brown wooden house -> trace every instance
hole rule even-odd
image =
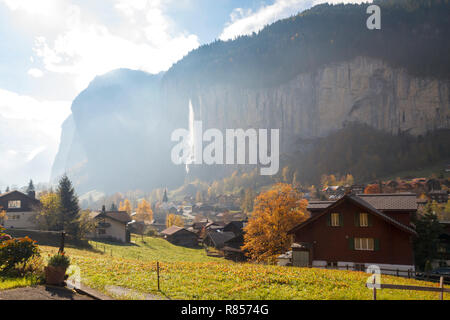
[[[30,192],[27,194],[17,191],[13,191],[0,195],[0,206],[1,210],[5,210],[7,214],[7,218],[4,222],[4,228],[29,229],[33,230],[37,229],[36,219],[37,213],[41,204],[39,200],[36,199],[34,191]]]
[[[417,209],[416,195],[408,193],[409,194],[382,194],[352,195],[348,194],[334,202],[311,202],[308,207],[311,214],[309,219],[293,228],[289,233],[293,235],[294,243],[292,254],[292,265],[297,266],[303,266],[326,267],[356,270],[364,270],[370,265],[376,265],[381,268],[383,273],[394,273],[397,269],[404,272],[414,270],[413,239],[417,234],[410,222]]]
[[[194,247],[198,246],[197,235],[193,232],[181,227],[175,226],[171,226],[161,232],[161,235],[168,241],[175,245],[183,246],[188,247]]]

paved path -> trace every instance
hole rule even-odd
[[[69,289],[62,287],[61,288],[57,287],[41,285],[42,286],[38,286],[26,287],[0,291],[0,300],[92,300],[94,299],[88,296],[76,293]]]

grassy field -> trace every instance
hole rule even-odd
[[[259,265],[247,263],[239,264],[216,258],[207,257],[202,249],[187,249],[174,246],[162,239],[145,237],[145,242],[138,241],[133,246],[124,246],[105,244],[105,253],[98,251],[103,249],[103,243],[92,242],[94,250],[66,249],[67,254],[73,259],[73,263],[80,267],[82,280],[86,284],[107,294],[112,293],[107,289],[111,286],[128,289],[138,293],[142,293],[175,299],[371,299],[371,291],[364,286],[369,274],[358,272]],[[381,290],[378,295],[378,299],[437,299],[439,294],[413,291]],[[422,285],[437,286],[434,284],[383,275],[383,283]],[[161,261],[161,292],[157,292],[156,261]],[[42,247],[44,254],[55,253],[58,249],[54,247]]]

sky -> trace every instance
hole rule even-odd
[[[109,0],[0,0],[0,191],[4,191],[7,186],[24,186],[30,178],[36,182],[45,182],[49,180],[52,163],[58,148],[62,123],[70,114],[71,101],[97,76],[118,68],[128,68],[154,73],[165,71],[174,63],[199,46],[218,39],[225,40],[258,31],[268,24],[295,14],[323,2],[337,3],[344,2],[358,3],[367,1],[310,0]]]

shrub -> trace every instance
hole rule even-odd
[[[0,273],[5,273],[9,272],[15,268],[16,264],[24,263],[34,256],[39,256],[40,254],[39,249],[37,245],[34,241],[27,237],[23,238],[19,238],[2,241],[0,244]]]
[[[43,281],[45,278],[45,265],[44,261],[41,256],[33,256],[26,261],[15,264],[14,269],[9,272],[15,276],[24,277],[29,277],[34,276],[38,280]]]
[[[48,266],[57,267],[61,267],[66,269],[69,267],[70,263],[70,259],[68,256],[67,257],[63,251],[62,253],[58,253],[54,255],[51,257],[50,258],[48,262]]]

